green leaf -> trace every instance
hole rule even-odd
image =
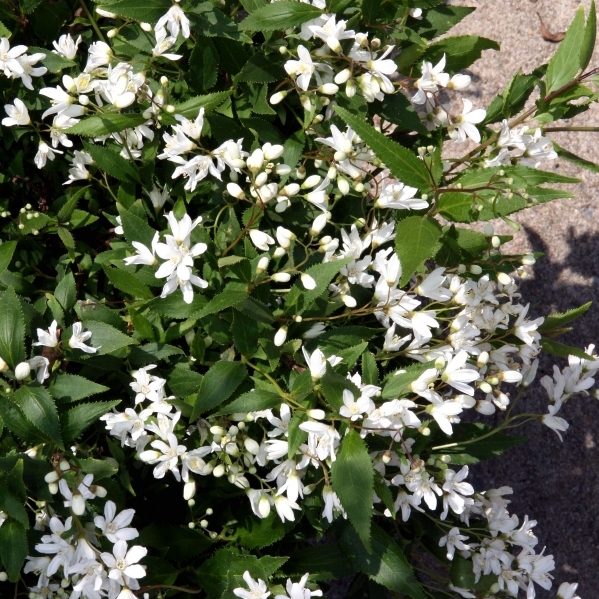
[[[258,322],[245,316],[236,310],[233,314],[233,321],[231,329],[235,346],[240,354],[247,357],[251,357],[258,348]]]
[[[274,510],[271,510],[269,517],[262,519],[256,518],[253,513],[246,516],[235,528],[235,540],[241,545],[250,549],[260,549],[270,545],[282,539],[286,532],[286,528],[291,528],[290,523],[283,523]]]
[[[0,244],[0,277],[5,272],[12,259],[15,250],[17,245],[17,241],[10,241]]]
[[[288,458],[293,459],[300,445],[306,441],[308,436],[308,433],[300,428],[300,425],[308,420],[307,412],[296,412],[289,421],[288,430]]]
[[[384,386],[382,392],[381,397],[386,400],[395,399],[406,395],[410,393],[410,384],[428,369],[434,368],[434,360],[426,363],[415,363],[405,368],[399,370],[388,378],[387,382]]]
[[[23,316],[18,298],[13,288],[9,287],[2,295],[0,299],[0,357],[14,370],[17,364],[25,360],[25,355],[24,338],[25,332]]]
[[[398,544],[385,532],[373,523],[371,534],[372,551],[367,551],[353,528],[346,523],[342,523],[339,539],[342,547],[357,569],[365,574],[378,583],[394,591],[405,594],[414,599],[427,599],[427,596],[416,579],[407,560]]]
[[[560,146],[554,141],[552,140],[554,150],[557,152],[558,156],[564,159],[588,170],[595,173],[599,173],[599,165],[593,162],[579,156]]]
[[[160,19],[169,9],[171,6],[170,0],[119,0],[116,2],[110,2],[107,9],[121,16],[130,18],[138,21],[154,23]]]
[[[337,542],[330,544],[315,546],[305,546],[300,550],[291,554],[290,558],[285,567],[285,573],[289,576],[301,576],[307,572],[310,572],[310,579],[315,581],[347,578],[355,573],[355,569]]]
[[[16,495],[23,504],[26,502],[27,496],[24,480],[23,481],[24,463],[23,458],[19,458],[16,462],[15,465],[9,474],[6,481],[9,489]],[[23,525],[28,527],[28,521]]]
[[[572,81],[581,68],[581,51],[585,48],[585,54],[589,50],[584,46],[586,34],[585,29],[584,7],[579,7],[574,18],[556,52],[547,65],[546,78],[546,94],[548,95]]]
[[[213,42],[218,52],[220,59],[220,66],[228,75],[233,76],[239,72],[247,61],[249,56],[246,45],[234,40],[228,40],[220,38],[214,38]]]
[[[590,10],[580,51],[579,61],[581,70],[585,70],[591,60],[596,40],[596,29],[597,25],[596,18],[596,9],[594,0],[592,0]]]
[[[592,356],[591,356],[580,349],[576,347],[572,347],[558,342],[552,339],[545,337],[541,339],[541,346],[543,350],[552,355],[563,357],[571,355],[587,360],[593,360]]]
[[[377,109],[376,113],[386,120],[397,125],[401,130],[414,131],[429,136],[430,132],[425,127],[409,99],[401,93],[397,93],[390,95],[385,95],[384,99],[381,103],[381,108]]]
[[[132,273],[110,267],[105,266],[104,270],[110,281],[117,289],[137,299],[153,299],[155,295],[148,286]]]
[[[136,113],[126,113],[124,114],[109,114],[92,116],[81,120],[80,122],[69,128],[69,134],[80,135],[86,137],[97,137],[119,132],[130,128],[134,128],[148,121],[142,114]]]
[[[231,91],[223,91],[195,97],[175,107],[175,113],[190,119],[195,119],[198,115],[201,108],[203,107],[205,112],[209,112],[219,106],[231,95]]]
[[[234,309],[255,320],[261,322],[268,324],[272,323],[274,320],[271,309],[267,306],[254,298],[249,297],[240,303],[233,305]]]
[[[236,77],[237,81],[257,83],[269,83],[281,80],[285,78],[285,72],[276,57],[266,55],[261,53],[257,53],[248,60],[241,71]]]
[[[139,242],[149,248],[151,248],[152,241],[156,232],[143,220],[121,206],[122,205],[117,204],[118,209],[125,236],[129,243]]]
[[[112,326],[100,321],[88,320],[84,320],[84,329],[88,330],[92,332],[92,338],[86,343],[90,346],[98,348],[98,354],[101,355],[109,354],[127,346],[140,344],[137,340],[124,334]]]
[[[189,68],[188,77],[191,85],[199,91],[204,92],[213,87],[216,83],[218,74],[219,56],[214,43],[209,38],[203,37],[199,37],[196,41],[189,60]]]
[[[302,24],[315,18],[322,14],[321,10],[308,4],[290,1],[281,1],[260,7],[253,12],[239,24],[240,29],[250,31],[270,31],[287,29]]]
[[[29,519],[28,514],[23,505],[26,499],[26,491],[24,485],[21,481],[23,491],[25,491],[25,498],[22,499],[9,489],[7,477],[0,475],[0,510],[5,512],[8,516],[23,525],[24,528],[29,529]]]
[[[448,220],[454,222],[462,222],[469,223],[478,219],[478,214],[474,206],[473,195],[469,193],[457,192],[448,192],[441,195],[437,202],[437,208],[440,214]]]
[[[245,378],[247,374],[245,366],[240,362],[235,362],[219,361],[211,367],[204,376],[194,407],[190,421],[195,420],[199,415],[216,407],[227,400],[234,392]]]
[[[28,546],[26,533],[25,529],[21,523],[13,521],[9,521],[4,523],[0,528],[0,558],[11,582],[17,582],[22,568],[28,553]]]
[[[141,183],[141,179],[137,170],[131,163],[115,152],[108,148],[83,141],[84,148],[91,156],[96,166],[110,176],[124,182],[136,182]]]
[[[493,49],[500,50],[499,44],[493,40],[487,38],[476,36],[465,35],[461,36],[449,37],[429,45],[427,49],[421,57],[421,60],[425,60],[436,64],[441,60],[444,54],[446,55],[446,64],[445,71],[452,73],[468,68],[474,62],[481,57],[483,50]]]
[[[339,106],[335,106],[335,111],[373,151],[385,164],[391,173],[406,185],[417,187],[421,190],[428,190],[431,186],[430,176],[423,162],[417,158],[414,153],[388,138],[361,119]]]
[[[72,272],[68,272],[57,285],[55,289],[54,296],[61,306],[66,312],[70,311],[74,306],[76,302],[76,289],[74,277]]]
[[[184,527],[165,524],[161,524],[151,523],[141,531],[136,543],[159,550],[166,551],[165,558],[176,561],[185,561],[202,553],[212,546],[212,542],[201,532]]]
[[[180,348],[170,345],[159,343],[150,343],[131,348],[129,359],[132,364],[137,365],[149,364],[158,361],[166,359],[173,355],[184,355],[184,352]]]
[[[544,333],[564,327],[565,325],[581,316],[591,307],[592,302],[590,301],[580,306],[562,313],[553,314],[546,317],[543,323],[538,329],[539,333]]]
[[[111,477],[118,472],[118,466],[103,459],[86,458],[78,460],[83,473],[90,473],[94,475],[95,481]]]
[[[200,319],[206,316],[225,310],[242,302],[248,298],[248,291],[230,288],[226,289],[217,295],[194,315],[195,318]]]
[[[3,37],[10,38],[12,34],[10,30],[3,24],[5,23],[0,22],[0,36]]]
[[[258,389],[244,393],[231,402],[213,414],[214,416],[225,415],[237,413],[246,413],[274,408],[281,405],[283,399],[277,394],[269,391]]]
[[[366,385],[378,385],[379,379],[379,374],[378,369],[374,355],[370,352],[365,352],[362,356],[362,360],[361,364],[362,368],[362,383]]]
[[[122,400],[112,400],[114,401],[84,403],[74,407],[62,414],[60,418],[63,436],[66,443],[75,439],[86,429],[114,407],[119,404]]]
[[[442,229],[438,222],[432,217],[410,216],[396,223],[395,250],[399,258],[402,271],[399,286],[403,287],[408,283],[412,275],[423,267],[424,261],[433,257],[439,249],[439,240],[442,234]]]
[[[45,437],[53,442],[61,448],[64,448],[60,427],[58,414],[54,403],[51,396],[45,388],[38,384],[29,384],[21,386],[12,396],[12,399],[20,409],[24,415]]]
[[[474,11],[475,7],[466,7],[441,4],[431,9],[424,11],[423,18],[415,28],[420,36],[428,40],[435,38],[445,33]]]
[[[19,407],[4,396],[0,394],[0,413],[5,427],[16,435],[21,439],[30,443],[34,443],[49,442],[48,438],[31,423],[25,416]]]
[[[535,75],[525,75],[517,73],[510,81],[502,93],[495,98],[490,105],[485,118],[485,123],[490,123],[498,121],[504,118],[509,118],[522,110],[526,101],[532,92],[538,79]]]
[[[73,403],[90,396],[108,391],[109,387],[104,386],[78,375],[66,374],[61,373],[54,377],[48,389],[54,400],[60,403]]]
[[[373,465],[365,442],[355,430],[351,430],[344,438],[336,459],[331,468],[332,486],[348,516],[349,520],[356,530],[366,550],[370,553],[371,549],[370,531],[372,516],[372,510],[374,475]]]

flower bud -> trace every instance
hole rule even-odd
[[[9,370],[9,366],[1,357],[0,359],[0,372],[5,372]]]
[[[86,106],[88,105],[90,101],[88,96],[81,94],[83,95],[79,95],[78,100],[79,104],[83,105],[81,106]]]
[[[246,196],[245,195],[243,191],[240,187],[240,186],[235,183],[228,183],[227,186],[227,190],[229,194],[237,199],[242,199]]]
[[[488,237],[490,237],[494,235],[494,228],[492,224],[491,223],[487,223],[484,228],[484,234]]]
[[[48,488],[50,493],[53,495],[57,494],[59,489],[58,484],[55,482],[51,482],[53,483],[49,483]]]
[[[311,112],[315,109],[308,95],[302,95],[300,99],[302,106],[306,112]]]
[[[279,103],[288,95],[288,91],[284,90],[282,91],[277,92],[270,97],[270,102],[273,106]]]
[[[190,479],[189,482],[185,483],[183,491],[183,496],[185,500],[192,501],[192,499],[195,495],[196,491],[196,483],[194,479]]]
[[[348,67],[335,75],[334,80],[336,84],[340,85],[348,81],[351,77],[351,71]]]
[[[293,318],[294,322],[299,323],[303,321],[303,317],[301,315],[297,315],[297,314],[293,316]]]
[[[268,174],[265,172],[260,172],[257,176],[255,180],[255,186],[259,188],[260,187],[262,186],[267,182],[268,178]]]
[[[533,254],[529,254],[527,255],[522,257],[522,264],[530,266],[530,265],[534,265],[536,261],[536,259]]]
[[[119,32],[119,30],[115,28],[109,30],[106,35],[110,39],[114,38]]]
[[[76,492],[72,494],[71,507],[74,514],[78,516],[84,514],[85,510],[85,501],[83,497],[80,493]]]
[[[522,378],[522,374],[518,371],[512,370],[507,371],[501,371],[498,376],[499,380],[509,383],[517,383],[521,382]]]
[[[342,177],[338,177],[337,180],[337,185],[339,190],[342,195],[346,195],[349,193],[350,189],[350,185],[347,179],[346,179]]]
[[[260,449],[260,445],[255,440],[248,437],[244,441],[244,446],[247,451],[253,455],[257,455],[259,453]]]
[[[193,522],[189,522],[188,524],[188,528],[193,530],[194,528],[195,530],[195,523]]]
[[[307,415],[312,418],[316,420],[320,420],[324,419],[325,415],[324,411],[320,409],[311,409],[307,411]]]
[[[151,32],[152,30],[153,29],[151,24],[146,22],[141,22],[140,25],[141,29],[146,32]]]
[[[478,275],[482,273],[482,268],[478,265],[471,265],[469,270],[471,271],[469,272],[475,275]]]
[[[59,478],[59,474],[54,470],[52,471],[47,473],[44,477],[45,482],[49,484],[52,483],[56,482]]]
[[[492,392],[492,388],[490,384],[485,381],[481,381],[483,382],[478,383],[478,387],[485,393],[487,393],[487,394]]]
[[[333,83],[327,83],[320,86],[319,85],[318,91],[323,94],[328,95],[333,95],[337,93],[339,89],[339,87]]]
[[[488,352],[484,351],[478,356],[476,363],[478,368],[481,368],[487,364],[490,356]]]
[[[353,98],[351,97],[355,96],[357,90],[357,86],[356,82],[352,79],[351,79],[347,82],[345,91],[348,98]]]
[[[258,262],[256,269],[256,273],[259,274],[263,273],[267,268],[269,263],[269,258],[265,256],[263,256]]]
[[[275,335],[274,340],[274,345],[278,347],[282,346],[285,342],[287,336],[287,332],[288,330],[287,326],[282,326],[277,332]]]
[[[286,250],[285,249],[281,247],[277,247],[273,253],[273,257],[275,258],[279,258],[285,255],[286,254]]]
[[[265,159],[270,162],[277,159],[281,157],[284,151],[284,147],[279,144],[275,144],[265,143],[263,147],[263,154]]]
[[[96,13],[102,17],[114,19],[117,18],[117,14],[100,8],[96,6]]]
[[[285,272],[278,272],[280,273],[275,273],[271,276],[271,280],[275,281],[276,282],[287,282],[290,280],[291,276],[289,273]]]
[[[327,223],[327,214],[321,214],[314,220],[310,230],[310,234],[314,237],[316,236],[323,230]]]
[[[312,290],[316,288],[317,284],[313,277],[306,273],[302,273],[300,277],[303,287],[308,290]]]
[[[512,278],[506,273],[502,272],[501,272],[497,274],[497,281],[504,285],[511,285],[513,282]]]
[[[28,362],[21,362],[16,366],[15,371],[15,378],[18,380],[22,380],[28,377],[31,371],[31,367]]]
[[[8,580],[8,576],[6,572],[2,571],[1,573],[0,571],[0,582],[5,582]]]
[[[264,155],[262,150],[258,148],[249,156],[246,162],[247,168],[251,171],[257,173],[262,169],[264,162]]]
[[[70,470],[71,467],[68,461],[64,459],[62,459],[59,464],[59,469],[63,472]]]
[[[301,188],[303,189],[307,189],[315,187],[321,182],[322,178],[318,175],[311,175],[301,184]]]
[[[225,466],[222,464],[218,464],[214,469],[212,472],[213,475],[218,478],[223,476],[225,473]]]
[[[501,244],[501,241],[499,237],[495,235],[491,238],[491,243],[493,248],[499,248]]]
[[[341,294],[341,299],[345,306],[349,308],[353,308],[357,306],[357,301],[352,296],[344,294]]]

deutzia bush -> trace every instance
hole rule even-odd
[[[335,580],[352,578],[347,597],[474,598],[534,597],[538,588],[551,589],[554,557],[537,543],[535,519],[510,513],[510,488],[474,489],[468,467],[523,441],[504,432],[532,419],[555,430],[560,439],[568,427],[559,409],[574,396],[596,394],[594,348],[569,348],[553,338],[589,307],[535,319],[518,291],[518,279],[539,256],[506,254],[490,223],[479,233],[466,224],[508,217],[515,212],[573,194],[545,185],[577,182],[550,170],[555,157],[586,163],[545,136],[547,123],[583,113],[597,97],[588,65],[595,41],[595,8],[586,17],[581,9],[553,58],[530,74],[518,73],[487,108],[461,96],[472,80],[461,71],[497,43],[480,37],[440,37],[472,10],[433,0],[228,1],[105,0],[101,2],[21,0],[0,5],[0,87],[5,103],[0,179],[0,551],[2,597],[116,599],[199,596],[209,599],[306,599],[334,593]],[[546,390],[546,413],[524,413],[514,408],[530,384]],[[535,377],[542,350],[569,358],[538,382]],[[556,592],[561,599],[574,599],[576,583],[563,583]]]

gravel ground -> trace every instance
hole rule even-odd
[[[517,430],[530,440],[504,455],[473,469],[474,483],[477,489],[506,485],[514,487],[511,509],[522,517],[526,514],[538,521],[539,547],[554,555],[556,566],[553,592],[536,594],[541,597],[555,597],[555,590],[562,581],[579,582],[578,594],[584,599],[599,598],[599,438],[596,431],[599,420],[599,402],[591,398],[576,398],[561,411],[570,424],[562,444],[552,431],[534,422]],[[515,219],[523,229],[516,234],[501,221],[494,223],[498,232],[515,235],[508,248],[512,252],[542,251],[546,256],[537,262],[522,285],[523,300],[532,304],[531,313],[536,316],[569,309],[591,300],[597,302],[576,324],[576,329],[559,340],[572,345],[583,346],[599,342],[599,200],[599,176],[562,161],[547,162],[545,168],[567,175],[580,177],[583,181],[574,188],[575,198],[556,201],[518,214]],[[477,6],[477,10],[451,31],[452,35],[475,34],[493,38],[501,44],[501,52],[486,51],[468,72],[473,79],[471,98],[476,107],[486,107],[519,68],[526,73],[549,59],[558,46],[542,39],[537,11],[551,33],[565,31],[580,4],[587,10],[591,1],[563,0],[450,0],[451,5]],[[552,133],[558,144],[588,159],[597,161],[598,133]],[[547,401],[542,387],[531,390],[520,408],[528,411],[544,411]],[[576,118],[570,124],[599,126],[599,106]],[[552,360],[545,359],[541,374],[550,374]],[[590,68],[599,67],[599,52],[595,52]]]

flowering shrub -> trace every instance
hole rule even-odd
[[[541,167],[557,157],[585,163],[544,135],[545,124],[584,112],[597,97],[588,66],[595,40],[595,8],[586,18],[581,9],[553,58],[529,75],[518,73],[486,110],[459,96],[472,82],[462,71],[496,42],[472,36],[438,38],[472,10],[431,0],[324,2],[105,0],[94,7],[72,1],[21,0],[0,6],[0,86],[6,105],[2,128],[0,287],[0,544],[2,595],[77,599],[202,596],[211,599],[307,599],[327,593],[332,580],[353,577],[348,597],[535,597],[535,588],[551,589],[554,558],[537,547],[536,521],[509,513],[509,487],[476,491],[468,481],[468,467],[523,441],[504,432],[532,418],[562,434],[569,427],[558,411],[572,396],[591,393],[599,361],[592,351],[563,346],[553,338],[587,308],[533,320],[516,281],[539,256],[503,254],[508,237],[463,225],[502,217],[571,194],[545,185],[577,182]],[[568,365],[539,380],[548,395],[547,414],[513,413],[525,388],[535,382],[540,351],[568,357]],[[557,597],[574,599],[577,584],[563,583]],[[501,413],[494,427],[486,417]]]

